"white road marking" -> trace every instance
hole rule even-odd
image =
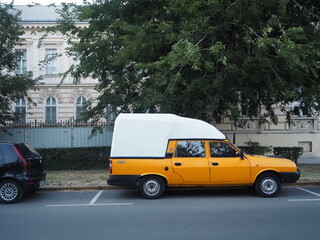
[[[287,201],[292,202],[302,202],[307,201],[305,202],[310,201],[308,202],[313,201],[320,201],[320,199],[290,199]]]
[[[85,207],[102,206],[130,206],[134,204],[132,203],[107,203],[103,204],[69,204],[53,205],[48,205],[45,207]]]
[[[99,191],[94,198],[90,201],[89,205],[93,205],[101,195],[103,192],[104,191]]]
[[[299,189],[306,192],[314,195],[320,197],[320,194],[314,192],[300,187],[296,187]]]
[[[316,201],[320,201],[320,199],[314,198],[316,199],[290,199],[287,201],[292,202],[307,202]],[[306,189],[305,188],[297,187],[297,189],[298,189],[305,192],[309,193],[318,197],[320,197],[320,194],[317,193]]]

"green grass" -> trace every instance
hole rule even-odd
[[[301,173],[301,176],[299,181],[318,182],[316,181],[320,182],[320,164],[299,164],[298,167]]]

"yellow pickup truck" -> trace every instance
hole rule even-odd
[[[115,122],[110,158],[110,174],[107,184],[138,189],[139,193],[145,198],[154,199],[161,197],[167,187],[202,187],[247,186],[253,187],[258,195],[265,197],[274,197],[279,193],[282,183],[294,183],[299,179],[300,173],[295,163],[290,160],[278,158],[252,155],[246,154],[228,141],[223,133],[210,124],[200,120],[182,117],[171,114],[120,114]]]

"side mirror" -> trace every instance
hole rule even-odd
[[[240,157],[242,160],[246,157],[244,157],[244,152],[241,148],[240,153]]]

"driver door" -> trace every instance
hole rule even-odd
[[[250,179],[250,165],[249,161],[245,158],[241,159],[239,152],[228,143],[223,141],[209,141],[210,156],[209,160],[210,164],[210,182],[215,183],[248,183]]]

